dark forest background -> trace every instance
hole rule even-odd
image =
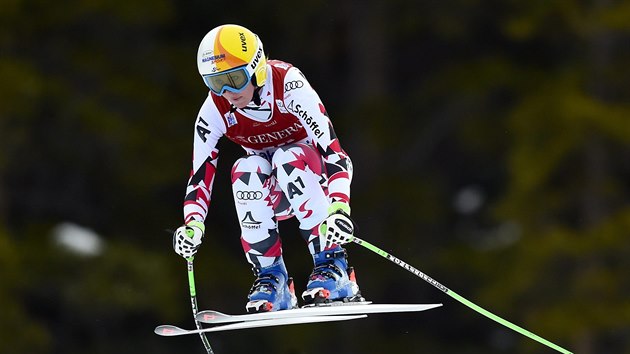
[[[242,23],[262,37],[268,57],[296,64],[317,90],[354,165],[352,212],[361,229],[359,236],[396,255],[476,303],[578,354],[630,353],[630,1],[605,0],[287,1],[64,0],[1,0],[0,11],[0,354],[204,353],[198,337],[161,338],[152,333],[156,325],[166,323],[192,328],[185,262],[172,251],[169,230],[182,224],[181,207],[190,166],[194,119],[207,91],[196,70],[197,44],[210,29],[222,23]],[[347,246],[365,297],[380,303],[443,303],[444,307],[419,314],[383,314],[352,322],[227,332],[209,336],[216,353],[513,353],[522,354],[554,352],[473,312],[416,277],[357,245]],[[241,313],[253,276],[242,254],[228,177],[232,162],[242,154],[240,148],[224,140],[205,241],[195,261],[200,308]],[[287,262],[301,292],[312,264],[293,220],[281,224]]]

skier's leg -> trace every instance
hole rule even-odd
[[[300,232],[307,242],[309,250],[312,255],[322,250],[325,243],[320,241],[318,226],[327,216],[328,208],[330,204],[324,189],[325,177],[321,155],[312,147],[305,144],[292,144],[278,149],[272,157],[273,174],[276,178],[279,187],[283,192],[300,224]]]
[[[300,223],[301,232],[313,257],[315,267],[310,277],[303,297],[307,303],[325,302],[338,300],[351,301],[360,299],[359,289],[356,283],[353,269],[347,265],[346,251],[336,244],[326,249],[324,238],[319,235],[319,226],[327,218],[330,202],[325,190],[326,176],[320,154],[311,146],[304,144],[293,144],[279,149],[275,152],[272,161],[273,173],[277,180],[278,185],[283,191]]]
[[[241,242],[247,259],[252,265],[257,276],[248,298],[247,311],[263,311],[280,310],[295,307],[297,301],[292,290],[292,281],[288,276],[282,257],[282,246],[278,231],[271,194],[274,189],[275,178],[271,178],[271,164],[261,156],[251,155],[237,160],[232,169],[232,183],[233,195],[241,231]]]

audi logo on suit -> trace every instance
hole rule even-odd
[[[236,194],[237,199],[242,200],[258,200],[262,199],[263,195],[264,194],[260,191],[237,191]]]
[[[303,81],[299,80],[295,81],[292,81],[285,83],[285,92],[291,91],[291,90],[295,89],[302,88],[304,85]]]

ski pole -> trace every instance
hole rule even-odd
[[[385,258],[424,280],[438,289],[475,311],[519,333],[560,352],[566,354],[571,354],[573,353],[535,334],[496,315],[475,304],[456,293],[414,267],[385,251],[366,241],[354,236],[349,239],[336,239],[342,243],[353,242],[360,245],[377,254]],[[335,241],[334,235],[331,241]]]
[[[195,321],[196,328],[199,330],[203,330],[201,323],[197,321],[196,316],[198,312],[198,307],[196,295],[196,289],[194,275],[194,270],[193,263],[194,257],[186,258],[187,262],[188,276],[189,288],[190,292],[193,317]],[[214,353],[208,340],[205,333],[201,332],[199,334],[202,342],[208,354],[214,354]]]

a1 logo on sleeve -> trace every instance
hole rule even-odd
[[[206,135],[211,134],[211,131],[208,129],[209,127],[208,123],[200,116],[198,119],[198,124],[196,125],[196,129],[197,133],[204,143],[208,140],[207,139]]]

